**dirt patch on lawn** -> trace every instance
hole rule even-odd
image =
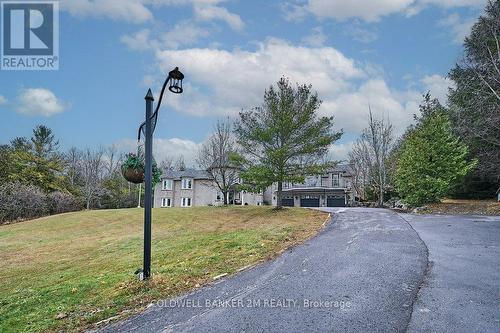
[[[500,203],[495,200],[469,200],[449,199],[445,199],[440,203],[427,204],[426,209],[421,212],[424,213],[441,214],[456,215],[500,215]]]

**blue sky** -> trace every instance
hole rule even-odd
[[[133,150],[137,128],[144,116],[144,97],[149,86],[157,94],[166,73],[177,65],[186,74],[184,95],[167,95],[159,117],[159,124],[155,133],[155,152],[158,158],[183,154],[188,163],[193,165],[198,147],[210,134],[217,118],[234,117],[241,110],[261,104],[264,90],[284,75],[298,83],[311,83],[324,102],[319,113],[334,116],[337,128],[345,130],[345,135],[331,150],[332,157],[340,159],[345,157],[353,141],[365,125],[369,104],[377,116],[389,117],[400,133],[410,123],[423,93],[429,91],[445,103],[447,87],[451,84],[446,78],[447,71],[461,58],[463,38],[482,11],[486,0],[323,0],[295,1],[235,0],[60,0],[60,62],[58,71],[0,71],[0,143],[6,143],[16,136],[29,136],[35,124],[45,124],[53,129],[63,148],[107,146],[115,143],[123,151]]]

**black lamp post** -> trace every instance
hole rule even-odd
[[[154,113],[152,112],[154,99],[151,89],[149,89],[145,97],[146,103],[146,120],[140,125],[138,133],[138,141],[141,137],[141,132],[145,137],[145,182],[144,205],[144,253],[143,262],[142,279],[148,279],[151,274],[151,233],[152,201],[152,165],[153,161],[152,150],[152,140],[157,121],[158,113],[166,87],[169,83],[169,90],[173,93],[179,94],[183,92],[182,83],[184,76],[177,67],[174,70],[170,71],[168,76],[163,85],[157,105]]]

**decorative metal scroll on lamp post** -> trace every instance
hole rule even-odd
[[[155,111],[152,113],[154,98],[150,88],[145,96],[146,104],[146,110],[145,121],[140,126],[138,132],[138,140],[140,141],[142,133],[145,138],[145,178],[144,201],[144,252],[142,273],[139,277],[144,280],[149,278],[151,274],[151,229],[152,207],[152,168],[153,162],[152,145],[153,133],[156,127],[158,114],[166,87],[173,93],[178,94],[183,92],[182,82],[185,76],[179,70],[177,66],[174,70],[170,71],[168,76],[163,85]]]

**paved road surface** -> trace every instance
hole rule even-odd
[[[417,299],[408,332],[500,332],[500,217],[473,217],[402,215],[413,226],[427,246],[429,253],[429,269]]]
[[[399,216],[391,211],[371,209],[347,209],[335,214],[332,222],[317,236],[304,244],[285,253],[275,260],[246,271],[189,295],[176,299],[163,302],[162,306],[153,306],[140,315],[105,328],[103,332],[333,332],[406,332],[419,284],[423,279],[427,263],[427,249],[414,230]]]

